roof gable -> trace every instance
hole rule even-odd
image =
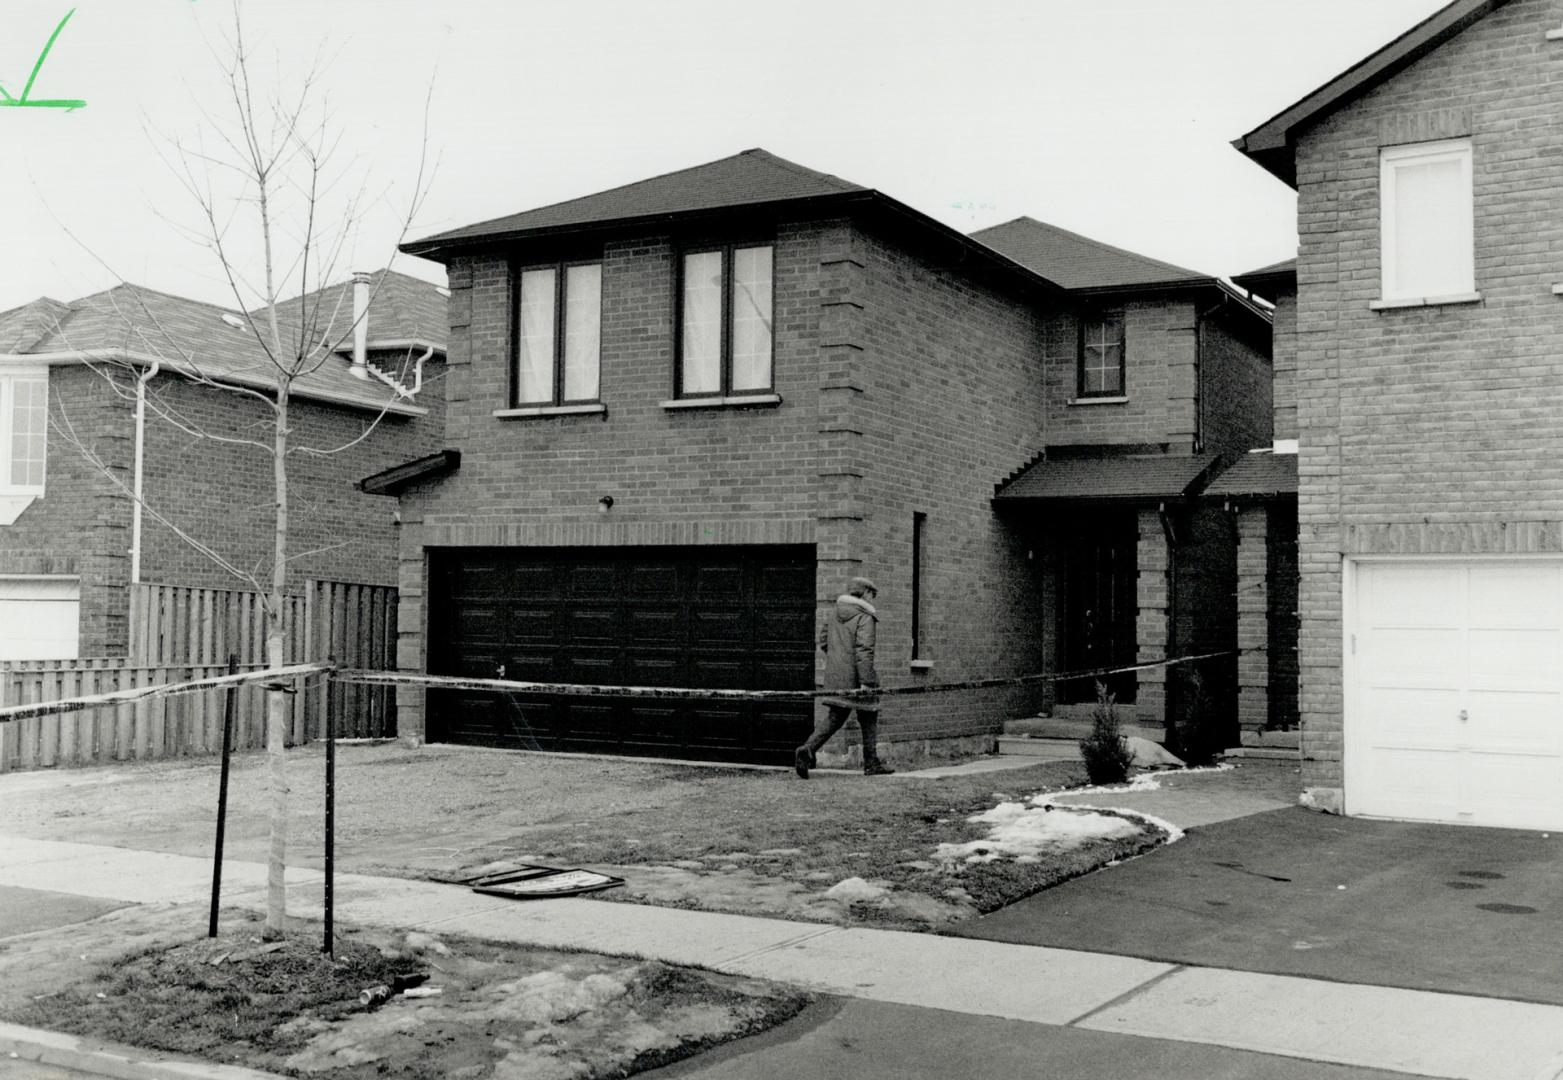
[[[403,250],[419,255],[474,240],[601,226],[620,221],[704,212],[754,205],[869,192],[867,188],[809,169],[756,148],[729,157],[551,205],[455,229],[403,245]]]
[[[1211,284],[1211,276],[1109,245],[1047,223],[1024,217],[972,233],[972,237],[1046,278],[1068,289],[1117,288],[1169,284]]]
[[[1235,147],[1290,186],[1296,187],[1295,140],[1298,129],[1317,120],[1375,88],[1509,1],[1507,0],[1454,0],[1380,49],[1232,143]]]
[[[0,313],[0,354],[26,351],[43,339],[70,310],[70,306],[47,297],[42,297],[19,307]]]

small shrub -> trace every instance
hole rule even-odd
[[[1105,684],[1099,681],[1096,685],[1097,701],[1092,714],[1092,731],[1079,744],[1088,777],[1093,785],[1120,783],[1126,780],[1133,761],[1133,754],[1121,732],[1114,695],[1108,692]]]

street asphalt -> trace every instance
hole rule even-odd
[[[1563,1005],[1563,834],[1343,818],[1291,807],[1192,828],[1184,839],[1137,860],[1065,883],[951,930],[955,935],[992,941],[1071,948],[1177,963]]]

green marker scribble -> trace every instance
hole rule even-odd
[[[65,14],[48,39],[35,64],[19,98],[11,95],[0,85],[0,107],[28,107],[76,109],[85,106],[85,100],[77,99],[31,99],[29,95],[41,69],[54,43],[76,9],[72,8]]]

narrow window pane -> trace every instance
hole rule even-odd
[[[772,384],[772,319],[773,297],[772,249],[768,247],[738,249],[734,252],[733,307],[732,387],[734,391],[769,389]]]
[[[23,487],[42,487],[44,482],[47,411],[47,381],[40,378],[16,379],[12,384],[11,447],[10,485]]]
[[[554,366],[556,269],[525,271],[521,276],[521,285],[516,386],[517,402],[521,404],[551,403],[554,399]]]
[[[599,395],[601,316],[601,267],[597,265],[571,267],[566,272],[564,365],[564,401],[595,401]]]
[[[1463,207],[1470,199],[1465,190],[1464,163],[1455,157],[1419,163],[1407,163],[1396,167],[1393,214],[1395,223],[1396,249],[1393,254],[1396,293],[1406,296],[1437,296],[1471,291],[1473,287],[1468,268],[1468,251],[1471,243]]]
[[[685,394],[711,394],[721,392],[720,360],[722,293],[722,256],[720,252],[704,252],[685,255],[684,270],[681,370],[682,374],[681,392]]]

